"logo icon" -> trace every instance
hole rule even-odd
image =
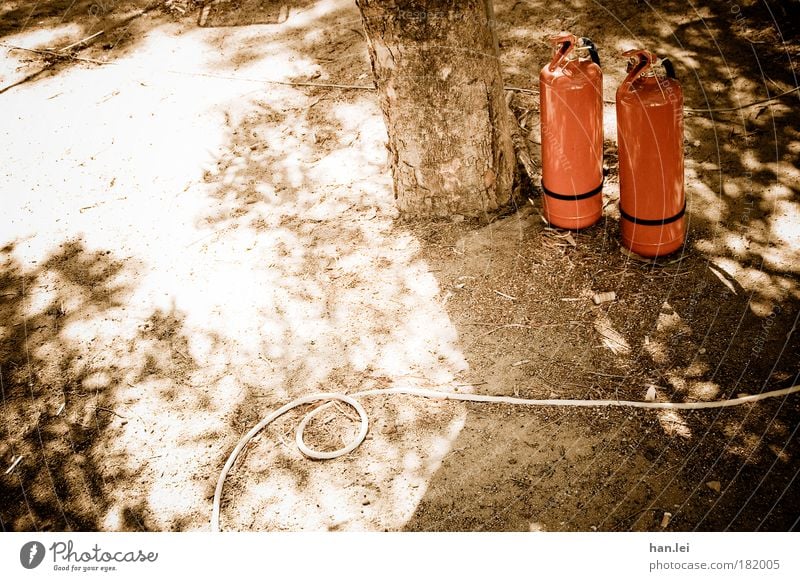
[[[24,544],[20,551],[20,561],[23,567],[27,569],[33,569],[39,566],[45,557],[45,548],[43,544],[37,541],[32,541]]]

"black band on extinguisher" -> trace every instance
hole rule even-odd
[[[546,195],[555,199],[567,201],[576,201],[590,198],[601,193],[603,186],[603,180],[597,187],[590,191],[582,194],[574,195],[566,195],[557,193],[547,189],[542,180],[541,187],[545,195]]]
[[[662,219],[645,219],[637,218],[624,211],[620,204],[619,209],[621,217],[628,221],[638,225],[649,226],[661,226],[675,222],[684,216],[686,209],[686,202],[683,207],[676,215]]]

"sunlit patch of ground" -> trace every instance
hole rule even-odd
[[[23,338],[31,357],[19,364],[40,373],[60,350],[71,349],[71,359],[96,358],[82,381],[86,389],[101,393],[111,422],[96,429],[87,453],[100,468],[103,505],[85,511],[97,528],[204,528],[210,513],[210,497],[220,465],[240,434],[272,407],[303,393],[411,383],[449,387],[465,365],[454,330],[437,298],[439,289],[412,236],[395,225],[383,146],[385,131],[373,96],[310,95],[299,88],[220,80],[226,73],[288,81],[310,66],[309,58],[280,39],[308,33],[316,20],[307,18],[270,39],[258,34],[258,57],[243,67],[222,66],[226,56],[208,48],[220,31],[164,24],[140,39],[136,51],[106,67],[75,67],[4,95],[3,137],[9,154],[2,212],[12,220],[2,234],[17,275],[29,285],[14,315],[32,320],[54,304],[68,313],[61,327]],[[398,528],[412,513],[430,476],[464,418],[455,408],[432,407],[400,399],[388,407],[401,424],[371,437],[368,452],[352,458],[346,471],[321,465],[256,470],[253,482],[247,472],[273,440],[254,447],[240,474],[233,473],[222,521],[233,528]],[[43,264],[65,243],[75,244],[81,254],[97,253],[121,265],[115,281],[125,291],[106,308]],[[34,403],[22,393],[7,402],[3,414],[23,413]],[[40,516],[22,511],[8,527],[32,527]],[[344,2],[323,2],[315,8],[317,16],[344,11]],[[68,370],[61,368],[47,375],[57,392]],[[377,401],[373,421],[394,423]],[[74,277],[94,282],[100,274],[88,267]],[[75,422],[69,400],[57,421]],[[31,494],[58,497],[58,491],[45,487]],[[72,489],[61,502],[70,503],[78,492]],[[54,521],[53,528],[81,525]],[[363,505],[366,482],[373,492]],[[312,473],[299,485],[297,473]],[[80,474],[80,466],[58,468]],[[14,41],[38,41],[34,34]],[[347,4],[347,19],[358,14]],[[51,414],[63,403],[54,398]]]

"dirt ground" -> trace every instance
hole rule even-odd
[[[785,3],[746,1],[592,3],[494,0],[506,85],[534,90],[549,50],[546,37],[563,29],[592,38],[599,47],[605,75],[606,201],[602,222],[577,234],[550,229],[542,222],[537,191],[524,206],[486,226],[462,220],[429,224],[403,224],[393,206],[383,126],[357,8],[350,0],[232,0],[200,6],[187,0],[45,0],[0,2],[0,133],[3,145],[0,256],[0,527],[6,531],[207,530],[216,478],[239,437],[269,412],[304,393],[409,386],[537,398],[642,400],[652,384],[660,401],[715,401],[796,385],[800,368],[800,122],[798,94],[740,110],[686,114],[686,176],[689,234],[683,251],[654,263],[639,260],[620,250],[614,91],[624,76],[623,50],[642,46],[673,59],[689,107],[719,109],[743,106],[797,87],[800,42]],[[434,401],[401,396],[365,398],[372,425],[366,442],[349,456],[328,462],[306,461],[292,445],[298,413],[283,417],[255,439],[229,475],[222,504],[222,528],[242,530],[582,531],[663,530],[795,530],[800,528],[800,398],[794,395],[726,409],[688,412],[581,408],[530,408]],[[326,414],[310,428],[309,441],[331,448],[356,429],[351,412]],[[537,153],[537,93],[515,92],[512,106]],[[592,295],[614,290],[617,300],[595,306]],[[361,86],[365,88],[313,87],[297,83]]]

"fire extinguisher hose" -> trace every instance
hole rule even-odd
[[[295,440],[300,452],[312,459],[332,459],[346,454],[357,448],[366,439],[369,423],[365,409],[356,398],[389,395],[406,395],[443,400],[528,406],[593,407],[627,407],[649,409],[703,410],[735,406],[788,395],[800,392],[800,384],[786,388],[727,400],[700,402],[672,402],[605,400],[528,399],[515,397],[448,392],[422,388],[400,387],[360,391],[348,395],[340,393],[317,393],[301,397],[286,404],[265,417],[242,437],[228,458],[218,478],[212,507],[211,532],[220,532],[220,506],[224,483],[229,472],[241,452],[251,439],[272,422],[294,408],[311,403],[327,402],[307,413],[298,425]],[[360,427],[356,436],[345,447],[329,452],[322,452],[309,447],[304,440],[304,431],[308,423],[317,415],[337,401],[343,402],[353,408],[360,417]]]

